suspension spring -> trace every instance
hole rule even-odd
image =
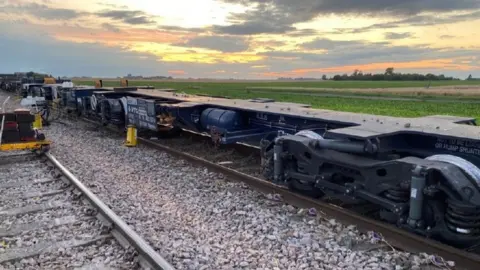
[[[409,190],[400,188],[398,187],[396,187],[392,189],[386,191],[385,196],[386,197],[391,200],[395,202],[407,202],[409,199]]]
[[[474,235],[480,234],[480,207],[470,205],[457,201],[448,198],[447,202],[447,206],[445,216],[445,220],[448,227],[451,230],[461,234]]]

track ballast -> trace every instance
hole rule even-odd
[[[143,268],[160,269],[174,269],[165,261],[105,205],[49,153],[39,155],[27,152],[22,154],[0,153],[0,201],[2,206],[0,210],[0,268],[13,269],[47,269],[89,267],[112,267],[116,269],[139,269]]]
[[[241,181],[258,190],[268,194],[267,198],[274,200],[280,200],[308,211],[312,211],[311,215],[326,215],[327,220],[336,219],[342,222],[354,224],[363,232],[372,235],[372,241],[379,243],[384,243],[385,247],[397,249],[404,252],[420,253],[424,264],[443,269],[475,269],[480,263],[480,256],[445,245],[438,242],[415,235],[392,226],[355,213],[355,209],[348,210],[329,203],[313,199],[299,194],[261,179],[261,167],[258,156],[254,148],[238,146],[234,147],[224,147],[218,148],[208,142],[208,138],[185,132],[183,136],[167,139],[148,139],[149,136],[137,138],[140,144],[161,150],[180,158],[222,174],[229,180]],[[102,129],[98,124],[91,120],[85,118],[81,120],[97,125],[97,128]],[[122,132],[114,127],[108,129],[113,132]],[[413,265],[413,269],[421,269]],[[402,266],[397,269],[406,269]]]
[[[455,248],[430,239],[419,236],[365,216],[361,214],[362,209],[353,209],[343,208],[331,203],[339,203],[327,199],[317,200],[300,194],[262,179],[259,158],[255,153],[256,149],[248,147],[237,146],[238,151],[231,148],[223,149],[217,149],[210,144],[203,141],[194,135],[186,135],[185,137],[166,140],[153,140],[146,138],[139,138],[140,143],[169,153],[225,175],[227,179],[245,182],[252,187],[267,193],[275,194],[285,202],[299,207],[308,208],[314,212],[320,211],[330,217],[346,223],[355,224],[361,231],[373,233],[378,239],[394,247],[407,252],[415,252],[432,254],[430,258],[430,264],[446,269],[478,269],[480,265],[480,256],[477,250],[471,252]],[[216,155],[211,153],[216,150]],[[456,266],[461,268],[450,268]]]

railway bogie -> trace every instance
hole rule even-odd
[[[480,170],[472,163],[457,156],[441,154],[427,157],[405,154],[380,154],[378,145],[368,143],[319,138],[313,138],[300,135],[277,136],[273,141],[267,140],[262,142],[264,176],[269,180],[318,197],[324,196],[338,200],[344,204],[353,206],[366,205],[369,210],[369,215],[397,225],[416,233],[444,241],[463,248],[468,248],[476,245],[480,239]]]
[[[328,198],[345,205],[363,209],[367,215],[396,225],[412,232],[437,239],[459,247],[468,248],[477,244],[480,239],[480,131],[473,118],[448,116],[429,116],[417,118],[401,118],[312,109],[307,105],[277,102],[267,99],[241,100],[179,94],[171,91],[125,88],[93,88],[63,89],[71,97],[66,104],[80,115],[94,118],[105,125],[110,124],[122,127],[133,124],[140,133],[144,131],[174,135],[181,129],[209,135],[214,142],[221,144],[245,143],[260,148],[264,178],[268,180],[317,198]]]

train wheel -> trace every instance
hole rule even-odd
[[[462,248],[469,248],[477,245],[480,238],[480,205],[460,199],[454,194],[449,194],[448,187],[448,183],[440,185],[444,187],[441,190],[444,195],[441,201],[437,199],[432,204],[436,206],[434,219],[445,225],[446,228],[439,227],[436,231],[436,237],[439,237],[441,241],[445,241]],[[425,159],[430,160],[444,162],[458,167],[471,183],[475,183],[477,190],[480,186],[480,169],[470,162],[460,157],[451,155],[442,154],[428,157]],[[473,189],[469,192],[475,192]]]
[[[322,136],[315,132],[310,130],[303,130],[301,131],[296,133],[295,135],[298,136],[306,137],[312,139],[321,140],[325,139]]]
[[[436,155],[430,156],[426,158],[428,160],[445,162],[454,165],[458,167],[467,175],[476,182],[478,187],[480,187],[480,169],[476,166],[470,162],[464,159],[457,156],[442,154],[438,155]]]
[[[305,183],[295,179],[290,179],[288,184],[290,189],[298,191],[303,194],[316,198],[321,198],[324,194],[322,191],[317,188],[311,183]],[[323,137],[317,133],[313,131],[309,130],[303,130],[301,131],[296,133],[295,135],[305,137],[316,140],[323,140]]]
[[[288,184],[289,189],[296,191],[297,191],[302,194],[313,198],[320,198],[324,196],[324,193],[319,189],[314,186],[314,184],[310,183],[304,183],[298,180],[294,179],[289,179]]]

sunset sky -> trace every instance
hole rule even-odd
[[[366,72],[382,72],[391,65],[398,72],[438,73],[464,78],[470,74],[480,78],[480,0],[266,0],[82,0],[0,0],[0,73],[31,70],[50,73],[56,76],[122,76],[130,73],[134,75],[168,75],[177,77],[274,79],[278,77],[320,77],[324,74],[352,73],[356,69]]]

